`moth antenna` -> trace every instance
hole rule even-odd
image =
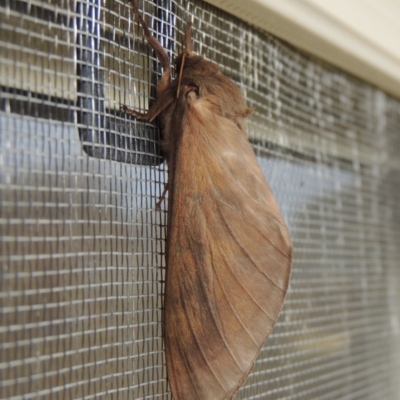
[[[186,25],[185,36],[185,52],[183,53],[180,71],[179,74],[178,82],[177,97],[178,98],[180,90],[181,84],[181,82],[186,56],[192,54],[192,47],[193,49],[192,40],[192,34],[191,36],[192,28],[192,24],[189,20]]]
[[[180,90],[182,77],[183,73],[184,65],[187,54],[188,53],[184,52],[182,58],[182,60],[179,74],[178,83],[177,94],[176,96],[178,99]]]
[[[185,49],[186,53],[191,54],[192,52],[193,45],[192,42],[192,25],[191,21],[188,21],[186,25],[185,37],[186,39],[185,45]]]

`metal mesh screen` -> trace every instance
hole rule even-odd
[[[158,66],[126,1],[74,0],[0,0],[0,214],[1,248],[0,398],[10,399],[171,399],[166,378],[161,326],[166,212],[153,209],[166,179],[166,170],[159,152],[157,125],[139,123],[118,112],[120,102],[144,109],[151,103]],[[295,250],[291,285],[284,309],[274,330],[237,399],[400,399],[400,350],[400,101],[353,77],[303,53],[267,33],[259,31],[200,1],[165,1],[138,3],[173,58],[181,51],[186,18],[194,18],[194,51],[216,62],[238,84],[255,112],[248,124],[250,138],[291,232]]]

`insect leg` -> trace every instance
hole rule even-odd
[[[170,105],[172,101],[172,97],[167,97],[159,97],[151,107],[148,111],[143,113],[130,108],[125,105],[120,105],[120,110],[124,112],[132,115],[138,119],[150,121],[150,122],[155,118],[166,108]]]
[[[170,63],[169,59],[168,54],[161,44],[151,33],[142,15],[138,9],[134,0],[131,0],[132,7],[143,28],[146,38],[149,44],[157,54],[157,57],[164,71],[164,75],[166,71],[170,71]]]
[[[131,4],[133,9],[143,28],[147,40],[149,44],[156,53],[158,59],[163,69],[163,73],[157,88],[157,93],[159,94],[164,92],[169,85],[171,72],[168,54],[157,39],[152,35],[142,15],[138,9],[134,0],[131,0]],[[130,108],[125,105],[120,105],[120,110],[132,115],[139,119],[151,121],[170,104],[171,100],[160,99],[159,95],[156,101],[146,113],[142,113]]]
[[[161,211],[161,203],[165,200],[166,194],[168,190],[169,186],[168,182],[167,182],[164,187],[163,193],[162,194],[158,200],[155,206],[156,211]]]

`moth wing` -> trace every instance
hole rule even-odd
[[[165,309],[165,337],[168,372],[174,400],[200,399],[205,400],[231,399],[247,377],[258,354],[275,324],[283,304],[289,282],[292,247],[287,229],[268,185],[258,164],[252,148],[244,134],[232,121],[217,115],[199,101],[186,109],[182,125],[183,129],[174,160],[169,217]]]

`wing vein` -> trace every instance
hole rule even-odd
[[[223,152],[217,152],[213,152],[214,159],[217,159],[219,162],[219,166],[222,171],[231,178],[231,181],[235,183],[236,187],[243,192],[244,192],[249,199],[254,201],[259,205],[270,218],[274,220],[280,225],[287,226],[278,218],[261,204],[255,200],[246,188],[237,178],[232,172],[229,168],[226,168],[227,163],[222,156]],[[206,134],[198,136],[200,137],[208,143],[197,147],[201,150],[212,148],[216,148],[215,143],[212,142],[212,136]],[[261,169],[259,165],[255,154],[250,143],[246,139],[246,143],[251,149],[252,153],[255,163],[254,163],[261,172],[264,178],[264,182],[268,187],[268,184]],[[240,157],[242,157],[242,153],[239,153]],[[219,124],[217,122],[216,126]]]
[[[192,319],[189,314],[186,303],[185,301],[180,302],[182,303],[188,324],[191,332],[198,348],[207,366],[212,373],[212,375],[218,383],[223,390],[226,391],[226,389],[223,385],[222,383],[217,376],[213,368],[209,362],[205,354],[204,353],[203,349],[199,342],[197,335],[195,332],[194,327],[193,329]],[[179,285],[181,294],[180,298],[182,298],[182,293],[183,289],[182,287],[181,280],[179,280]]]
[[[213,303],[210,299],[207,288],[203,279],[200,279],[200,283],[202,287],[212,318],[213,321],[217,331],[223,342],[225,347],[238,367],[242,372],[244,372],[241,367],[240,364],[232,352],[226,340],[225,336],[217,322],[217,318],[215,314],[215,309]],[[214,264],[211,259],[211,265],[215,276],[216,274],[216,270]],[[209,228],[206,232],[210,232]],[[211,255],[212,257],[212,251],[210,251]]]
[[[238,180],[232,173],[232,171],[228,168],[226,168],[226,163],[219,153],[218,155],[219,165],[221,171],[225,174],[229,176],[239,190],[245,193],[247,198],[251,201],[255,202],[258,207],[262,208],[263,212],[268,215],[268,217],[276,222],[279,227],[284,227],[286,230],[286,225],[272,213],[261,204],[253,198],[242,184]],[[210,178],[211,187],[212,187],[215,194],[220,200],[220,202],[224,204],[237,213],[242,215],[239,210],[235,209],[232,205],[228,203],[221,197],[219,192],[216,189],[217,185],[215,185],[213,178],[213,174],[210,170],[210,166],[206,163],[208,174]],[[267,241],[278,251],[283,255],[288,258],[291,256],[283,252],[281,248],[274,243],[266,236],[261,232],[261,234],[264,238]],[[253,223],[249,219],[249,223],[258,230],[258,226]],[[208,146],[215,147],[210,143],[208,143]],[[208,148],[202,145],[201,149]],[[204,139],[208,137],[207,135],[204,135]],[[265,185],[268,185],[266,181],[264,180]],[[285,290],[284,287],[280,289]],[[258,165],[257,163],[257,167],[260,168]]]
[[[193,376],[191,372],[192,370],[193,369],[189,367],[184,349],[182,347],[180,340],[178,340],[178,343],[179,349],[187,371],[190,378],[190,380],[195,391],[198,399],[202,399],[202,397],[199,393]]]
[[[259,272],[263,275],[273,284],[279,289],[283,290],[266,274],[262,271],[246,250],[232,230],[227,222],[225,217],[221,211],[218,205],[218,210],[224,223],[231,235],[234,240],[246,256]],[[253,301],[263,312],[267,316],[274,322],[275,319],[269,315],[267,311],[263,308],[251,294],[247,288],[242,284],[240,280],[231,268],[230,269],[232,274],[238,282],[239,284]]]
[[[247,251],[238,238],[232,230],[221,209],[221,207],[217,201],[219,213],[225,225],[229,231],[232,237],[241,249],[246,256],[261,274],[265,276],[273,285],[284,292],[287,290],[281,287],[266,273],[262,270]],[[273,245],[275,249],[278,249],[274,243],[273,243],[266,237],[261,233],[261,234],[269,243]],[[227,203],[220,201],[225,205],[236,211],[236,210]],[[286,257],[290,257],[284,253],[279,249],[279,251]],[[250,222],[249,223],[256,228],[258,227]]]
[[[254,339],[250,332],[244,324],[238,313],[234,307],[233,306],[222,284],[219,275],[215,270],[215,274],[220,285],[222,291],[228,303],[236,318],[239,322],[242,327],[253,342],[254,344],[258,345],[257,341]],[[226,256],[222,254],[222,256],[226,262],[226,264],[234,277],[239,283],[240,285],[240,281],[238,278],[233,272],[229,266],[229,265],[225,257]],[[253,301],[255,302],[258,307],[262,307],[261,306],[257,304],[251,296],[250,296]],[[245,289],[246,293],[248,293],[249,292]]]
[[[291,257],[290,256],[281,250],[281,248],[271,241],[268,236],[265,236],[263,232],[259,230],[258,225],[257,225],[252,222],[247,218],[249,224],[260,232],[261,236],[269,243],[279,252],[287,258]],[[230,204],[223,200],[216,190],[214,189],[216,193],[216,194],[220,199],[220,203],[221,203],[228,207],[235,212],[245,217],[240,211],[236,209]],[[272,218],[272,214],[268,212],[258,203],[257,203],[263,210],[265,212],[271,216]],[[277,222],[279,226],[283,226],[283,225],[279,220],[278,222],[274,216],[273,219]],[[216,187],[213,184],[214,188]]]

